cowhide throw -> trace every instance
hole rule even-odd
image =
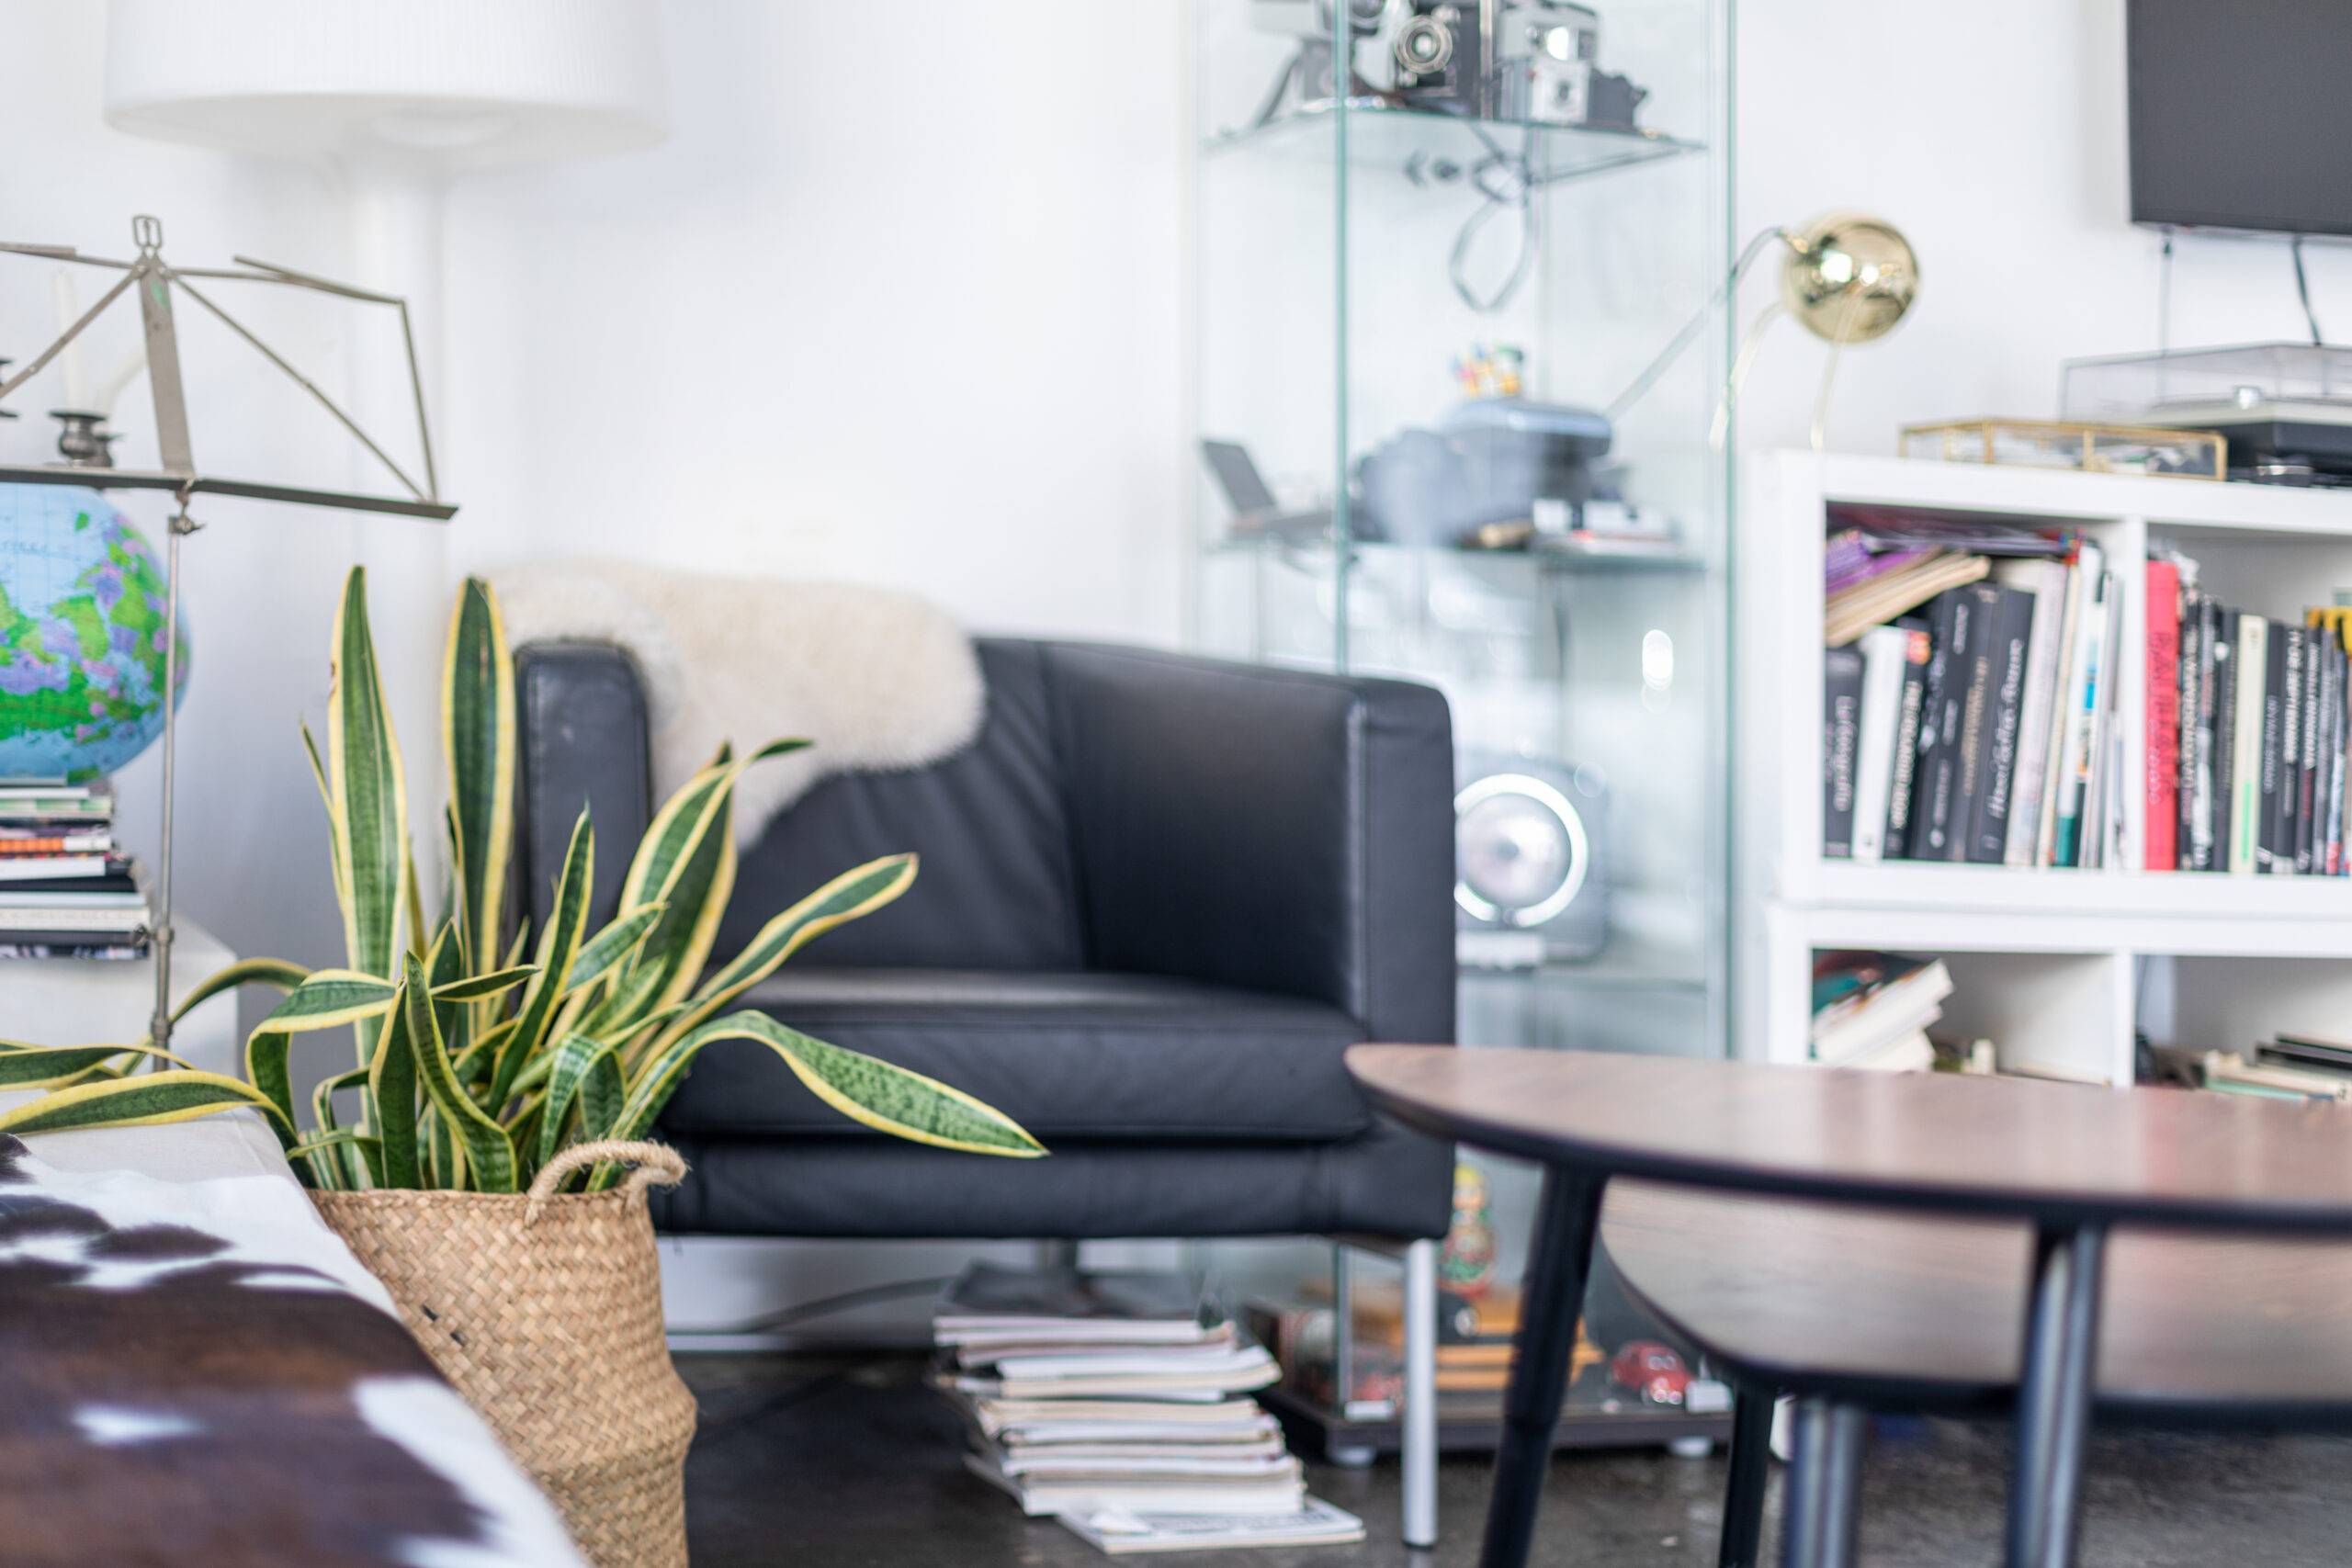
[[[143,1565],[299,1568],[575,1568],[580,1562],[554,1512],[407,1335],[382,1289],[318,1221],[299,1188],[279,1175],[172,1183],[130,1172],[74,1173],[46,1166],[18,1139],[0,1134],[0,1560],[15,1568]]]

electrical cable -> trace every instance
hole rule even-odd
[[[2324,340],[2312,303],[2302,252],[2304,235],[2297,234],[2291,237],[2290,249],[2299,299],[2307,321],[2312,345],[2322,346]]]
[[[1759,231],[1741,250],[1719,287],[1624,390],[1604,407],[1603,413],[1612,423],[1646,394],[1708,323],[1713,312],[1736,288],[1765,247],[1775,238],[1785,238],[1784,231],[1776,225]]]
[[[1468,176],[1483,198],[1460,229],[1449,254],[1448,276],[1458,297],[1475,314],[1494,314],[1506,308],[1531,273],[1540,249],[1540,208],[1533,199],[1540,182],[1532,172],[1534,131],[1528,130],[1522,152],[1515,155],[1508,152],[1481,128],[1472,124],[1472,132],[1487,150],[1487,155],[1470,168]],[[1498,215],[1515,208],[1520,216],[1520,243],[1510,272],[1494,291],[1481,299],[1465,276],[1469,253],[1478,234]]]

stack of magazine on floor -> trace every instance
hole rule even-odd
[[[119,853],[113,834],[113,795],[106,784],[77,785],[34,781],[0,783],[0,958],[137,959],[146,953],[151,913],[130,861]]]
[[[1012,1495],[1029,1515],[1058,1517],[1074,1530],[1109,1552],[1315,1543],[1361,1539],[1360,1521],[1306,1496],[1301,1466],[1286,1450],[1279,1426],[1249,1393],[1276,1380],[1277,1365],[1200,1283],[1177,1273],[1029,1271],[976,1263],[949,1288],[933,1317],[938,1383],[969,1423],[969,1469]]]

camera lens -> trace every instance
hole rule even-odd
[[[1416,74],[1425,74],[1442,70],[1452,59],[1453,45],[1451,31],[1431,17],[1421,15],[1413,17],[1398,31],[1394,43],[1394,53],[1398,65],[1407,72]]]

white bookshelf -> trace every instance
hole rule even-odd
[[[2125,657],[2115,664],[2126,778],[2143,778],[2144,566],[2151,545],[2171,545],[2201,562],[2203,584],[2245,609],[2288,618],[2352,582],[2352,493],[1776,451],[1745,464],[1734,578],[1735,1050],[1750,1060],[1805,1061],[1812,954],[1832,948],[1872,948],[1941,955],[1955,977],[1943,1030],[1995,1039],[2004,1066],[2030,1061],[2129,1084],[2134,1028],[2145,1022],[2157,1043],[2242,1047],[2279,1028],[2340,1036],[2352,1032],[2352,878],[2266,877],[2143,871],[2140,790],[2128,788],[2120,863],[2097,871],[1829,860],[1821,855],[1822,545],[1837,503],[1885,505],[2075,526],[2100,543],[2121,584]]]

